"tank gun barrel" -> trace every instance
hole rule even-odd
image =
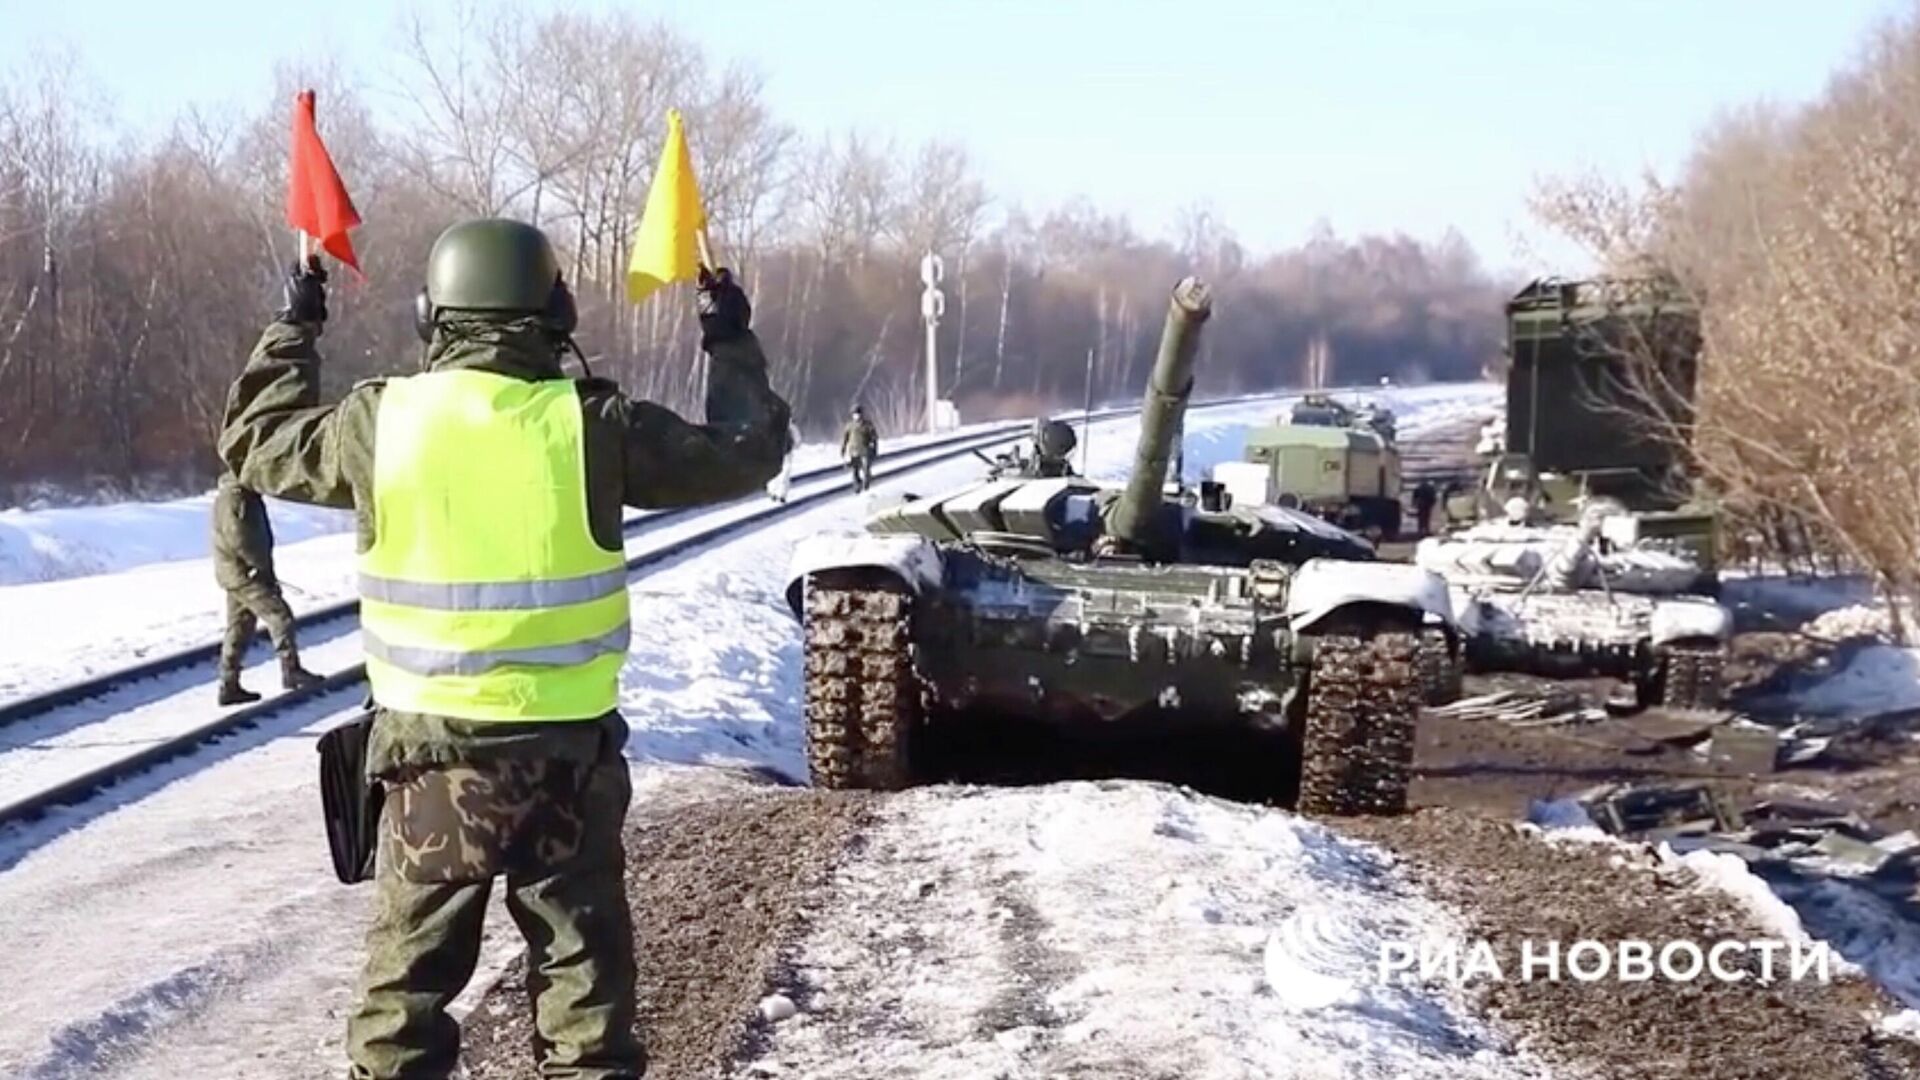
[[[1140,548],[1150,544],[1171,460],[1190,397],[1202,326],[1211,313],[1210,289],[1196,277],[1186,277],[1174,287],[1160,345],[1143,403],[1135,461],[1130,478],[1107,523],[1107,533],[1115,539]]]

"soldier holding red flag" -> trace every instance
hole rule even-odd
[[[361,634],[375,709],[364,735],[365,774],[385,787],[372,874],[378,890],[359,1002],[348,1024],[351,1076],[360,1080],[423,1080],[452,1074],[460,1033],[446,1010],[474,971],[492,881],[504,877],[507,907],[526,938],[539,1075],[592,1080],[636,1080],[646,1065],[634,1027],[636,960],[624,883],[623,827],[631,791],[617,687],[630,636],[622,535],[623,507],[671,507],[735,498],[755,491],[779,470],[790,412],[771,388],[745,293],[724,268],[700,271],[697,306],[708,370],[705,424],[694,424],[653,403],[631,401],[610,380],[568,378],[560,367],[576,323],[574,301],[547,236],[524,222],[487,218],[453,225],[432,246],[415,320],[427,347],[424,373],[359,384],[332,405],[320,402],[318,339],[327,320],[325,278],[315,257],[295,266],[280,309],[229,394],[220,454],[243,484],[276,497],[355,510],[359,525]],[[343,224],[356,218],[330,166],[307,174],[314,216],[293,221],[331,255],[351,254]]]

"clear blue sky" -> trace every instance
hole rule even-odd
[[[1000,202],[1044,206],[1082,193],[1151,232],[1168,232],[1179,208],[1203,199],[1256,250],[1297,243],[1323,217],[1341,234],[1398,230],[1429,238],[1454,225],[1495,265],[1520,265],[1530,229],[1523,202],[1536,177],[1595,168],[1619,176],[1676,169],[1694,132],[1720,109],[1754,100],[1802,101],[1818,93],[1833,68],[1853,57],[1867,28],[1907,6],[1894,0],[1711,0],[1291,2],[1287,0],[1212,0],[1206,3],[1008,0],[666,0],[618,5],[602,0],[529,0],[530,8],[627,6],[675,22],[723,59],[746,60],[762,70],[778,113],[807,133],[855,127],[910,142],[939,135],[966,143]],[[129,121],[157,125],[186,102],[244,102],[267,91],[274,61],[294,54],[333,54],[371,90],[381,89],[398,4],[387,0],[324,0],[295,4],[240,0],[0,0],[0,62],[10,72],[38,45],[72,45]]]

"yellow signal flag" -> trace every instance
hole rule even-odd
[[[636,304],[671,282],[696,280],[703,256],[706,217],[679,111],[668,111],[668,133],[641,219],[634,235],[627,275],[627,294]]]

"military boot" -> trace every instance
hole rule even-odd
[[[217,700],[221,706],[241,705],[259,701],[262,697],[258,693],[247,690],[240,685],[238,672],[222,671]]]
[[[280,657],[281,674],[283,686],[288,691],[302,690],[319,684],[324,681],[322,677],[302,667],[296,654],[287,654]]]

